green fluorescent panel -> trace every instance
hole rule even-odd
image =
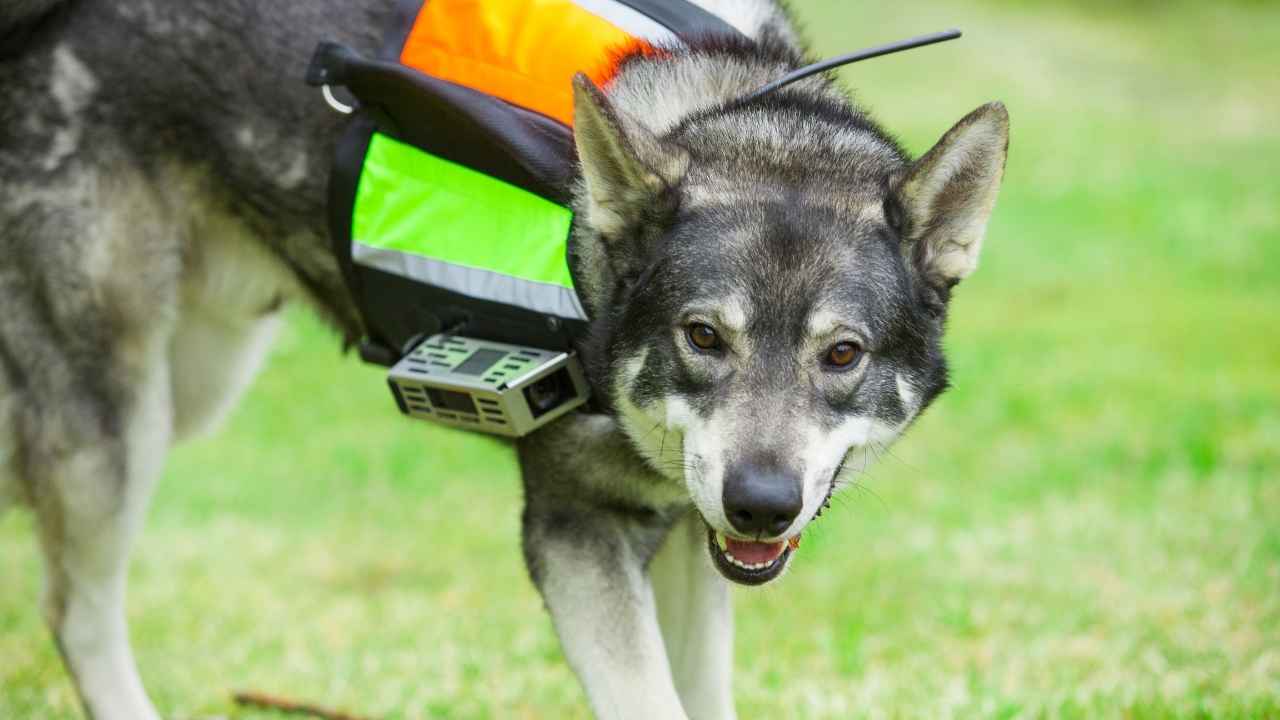
[[[366,245],[404,252],[533,281],[573,288],[565,256],[572,215],[568,209],[519,188],[429,154],[376,132],[371,139],[357,190],[353,219],[353,239]]]

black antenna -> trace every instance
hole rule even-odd
[[[819,62],[803,67],[767,84],[759,89],[741,98],[738,102],[743,103],[752,101],[788,85],[816,74],[828,71],[848,64],[889,54],[951,40],[961,37],[961,32],[957,29],[951,29],[865,49]]]

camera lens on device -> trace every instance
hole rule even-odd
[[[555,406],[560,396],[560,390],[555,377],[551,376],[534,383],[530,388],[529,397],[532,405],[538,410],[544,412]]]
[[[531,384],[524,389],[523,393],[528,403],[532,416],[536,418],[560,406],[574,397],[573,383],[566,369],[562,368],[549,375]]]

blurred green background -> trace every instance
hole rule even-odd
[[[794,6],[822,55],[952,26],[966,30],[964,41],[854,66],[842,74],[872,112],[918,154],[968,110],[992,98],[1007,103],[1013,124],[1009,169],[979,272],[956,292],[948,344],[956,386],[806,536],[805,546],[785,581],[759,590],[737,590],[736,694],[743,718],[964,717],[1280,717],[1280,71],[1280,4],[933,2],[898,4],[797,0]],[[143,673],[155,701],[170,717],[269,717],[231,707],[231,689],[261,689],[389,718],[582,718],[586,707],[519,559],[517,466],[503,444],[400,419],[377,372],[339,354],[338,341],[307,314],[297,311],[253,391],[219,436],[180,448],[171,458],[133,567],[129,618]],[[0,718],[75,718],[74,697],[36,612],[38,565],[29,516],[10,512],[0,524]]]

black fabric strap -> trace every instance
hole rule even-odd
[[[620,4],[630,7],[669,29],[679,37],[688,37],[704,35],[731,35],[742,36],[738,30],[719,17],[685,0],[614,0]]]
[[[366,304],[358,273],[352,261],[351,250],[352,223],[356,190],[365,156],[374,128],[373,120],[363,113],[357,113],[337,141],[328,187],[328,219],[331,247],[353,301],[365,325],[364,332],[369,335],[372,325],[371,309]]]
[[[369,318],[369,340],[393,352],[393,363],[410,349],[415,339],[459,327],[459,334],[489,340],[546,349],[571,350],[587,330],[585,321],[557,318],[553,324],[545,314],[518,306],[471,297],[441,287],[429,285],[370,267],[355,265],[360,281],[359,302],[374,311]]]

